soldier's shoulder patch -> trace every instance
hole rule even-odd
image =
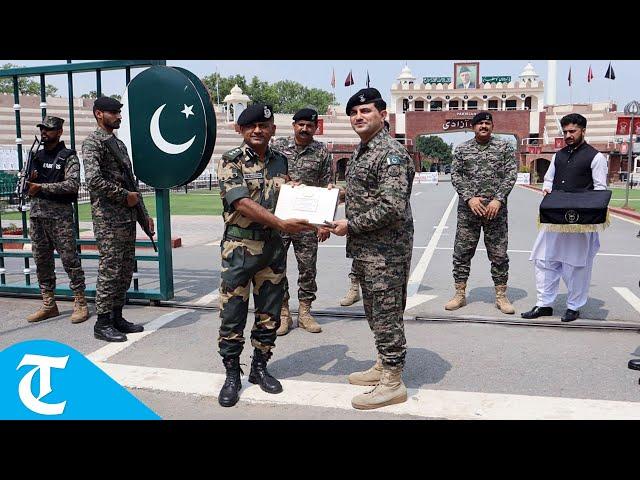
[[[388,175],[392,177],[398,177],[400,174],[401,173],[400,168],[399,166],[394,164],[394,165],[389,166],[388,170]]]
[[[394,154],[391,154],[386,157],[386,161],[387,165],[401,165],[405,163],[405,159],[402,157],[398,155]]]
[[[243,153],[241,149],[237,147],[223,154],[222,158],[225,162],[233,161],[240,157]]]

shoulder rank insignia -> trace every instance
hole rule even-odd
[[[239,157],[243,153],[241,149],[239,148],[235,148],[223,154],[222,158],[225,162],[232,161]]]

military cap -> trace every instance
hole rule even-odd
[[[52,116],[45,116],[42,121],[42,122],[37,125],[38,128],[57,129],[62,129],[64,121],[64,119],[58,117]]]
[[[271,105],[258,103],[257,104],[253,104],[244,109],[236,121],[239,126],[244,126],[255,123],[264,122],[273,119],[273,109]]]
[[[360,90],[349,99],[346,108],[346,114],[350,116],[351,110],[354,106],[372,103],[376,101],[381,100],[384,102],[379,91],[374,88],[365,88]],[[383,107],[386,108],[386,101]]]
[[[103,96],[97,99],[96,99],[93,106],[93,110],[110,111],[116,111],[120,110],[123,105],[122,103],[115,99],[110,97]]]
[[[480,122],[486,120],[493,122],[493,121],[491,113],[487,112],[479,112],[472,118],[471,123],[472,126],[475,125]]]
[[[308,121],[317,122],[318,118],[318,114],[317,111],[309,108],[303,108],[295,113],[293,117],[293,121],[304,120]]]

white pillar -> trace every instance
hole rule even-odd
[[[547,100],[546,105],[556,105],[556,90],[557,64],[557,60],[548,60],[547,85],[546,83]]]

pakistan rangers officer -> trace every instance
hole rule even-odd
[[[281,152],[288,158],[288,174],[293,182],[316,187],[327,187],[331,180],[331,159],[325,144],[313,139],[318,125],[318,112],[309,108],[303,108],[294,114],[293,119],[294,136],[276,139],[272,144],[272,148]],[[318,333],[322,330],[310,312],[311,306],[316,297],[317,286],[316,282],[318,241],[325,241],[329,235],[328,229],[319,229],[317,233],[313,231],[307,231],[296,234],[282,234],[286,256],[289,246],[293,243],[299,273],[298,280],[298,288],[299,309],[298,318],[299,326],[312,333]],[[281,312],[281,323],[276,335],[285,335],[292,325],[288,302],[289,296],[288,280],[285,275],[285,295]]]
[[[459,145],[454,152],[451,173],[452,183],[459,196],[456,234],[453,257],[453,273],[456,294],[445,306],[445,310],[455,310],[467,304],[465,292],[470,270],[471,260],[475,253],[481,229],[484,231],[484,241],[491,264],[491,274],[495,285],[496,299],[496,306],[502,313],[513,314],[515,310],[506,296],[509,262],[507,251],[508,241],[508,221],[507,198],[516,183],[518,164],[513,146],[508,142],[492,136],[493,122],[491,112],[478,112],[471,121],[475,137]]]
[[[251,333],[251,342],[254,350],[248,382],[260,385],[263,391],[274,394],[282,392],[282,385],[267,371],[266,366],[275,345],[276,332],[280,324],[280,314],[283,300],[286,257],[280,230],[292,235],[316,228],[305,220],[295,219],[282,220],[274,216],[279,187],[289,179],[287,172],[287,158],[269,147],[269,142],[276,129],[271,105],[255,104],[246,108],[238,117],[237,128],[244,140],[242,145],[223,154],[218,167],[218,174],[225,230],[221,245],[222,262],[220,290],[220,325],[218,343],[226,373],[226,379],[218,397],[221,406],[230,407],[237,403],[241,387],[240,372],[240,357],[244,342],[243,334],[247,319],[250,288],[252,283],[255,311],[255,320]]]
[[[126,333],[143,332],[143,326],[134,324],[123,318],[122,310],[126,300],[126,294],[131,282],[135,260],[136,218],[135,205],[141,203],[150,231],[154,233],[154,222],[146,210],[142,196],[138,190],[129,191],[125,188],[127,175],[133,176],[132,168],[125,144],[114,136],[114,131],[121,126],[121,103],[111,97],[100,97],[94,102],[93,113],[99,127],[84,140],[82,147],[85,175],[90,195],[94,232],[100,256],[96,289],[96,307],[97,319],[94,329],[94,337],[109,342],[121,342],[127,340]],[[115,151],[111,150],[111,145],[106,142],[113,138],[116,142]]]
[[[54,257],[54,248],[58,251],[61,261],[70,281],[68,286],[74,293],[74,309],[70,319],[72,323],[81,323],[88,319],[89,312],[85,297],[85,279],[76,245],[72,203],[77,200],[77,195],[80,184],[80,165],[75,150],[68,149],[60,139],[63,132],[64,119],[47,115],[39,125],[44,150],[39,150],[33,161],[33,172],[30,178],[28,194],[31,198],[30,215],[30,235],[32,242],[32,251],[43,300],[43,304],[39,310],[26,318],[30,322],[36,322],[60,315],[54,296],[56,281]]]
[[[373,333],[378,354],[376,364],[367,371],[351,373],[349,380],[351,384],[376,386],[373,390],[352,398],[352,406],[357,409],[372,409],[407,401],[407,391],[401,377],[405,362],[406,344],[403,321],[413,243],[413,222],[410,200],[413,179],[415,172],[413,161],[404,147],[389,135],[383,124],[387,114],[385,102],[376,88],[367,88],[361,90],[349,99],[346,109],[353,129],[362,140],[347,165],[345,197],[345,219],[335,221],[331,232],[340,236],[347,235],[347,256],[353,258],[352,269],[360,283],[366,317]]]

